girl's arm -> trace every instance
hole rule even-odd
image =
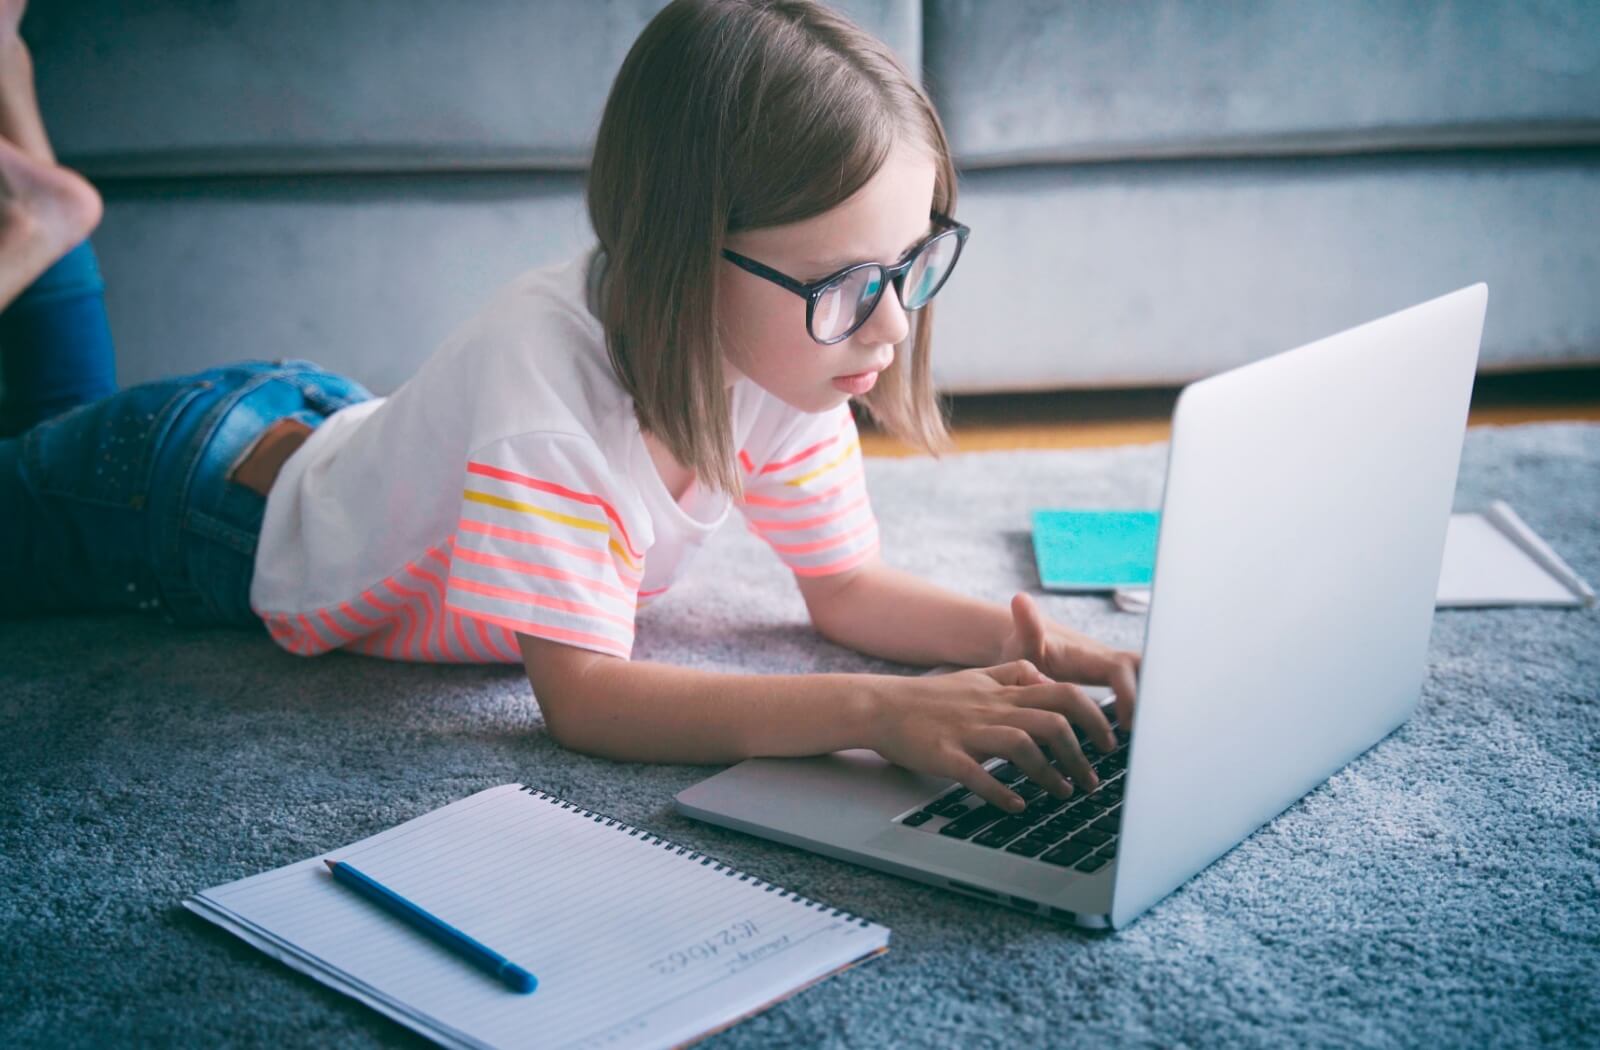
[[[1063,797],[1071,791],[1063,771],[1084,790],[1098,783],[1074,736],[1074,725],[1089,733],[1106,752],[1116,743],[1100,709],[1073,684],[1051,682],[1026,660],[930,678],[864,674],[755,675],[707,672],[612,656],[519,634],[525,666],[549,734],[564,747],[613,760],[692,764],[727,764],[752,757],[802,756],[866,747],[907,768],[959,781],[990,803],[1016,810],[1024,801],[981,766],[981,759],[1003,754],[1037,783]],[[1061,763],[1059,771],[1050,765],[1041,744]]]
[[[854,571],[826,577],[796,577],[815,628],[830,641],[881,658],[922,667],[950,663],[966,666],[988,666],[1012,657],[1001,652],[1015,623],[1009,608],[955,593],[906,572],[887,566],[876,555]]]
[[[526,635],[519,635],[525,666],[549,734],[565,748],[616,760],[692,764],[726,764],[757,756],[803,756],[873,746],[878,694],[893,683],[887,676],[864,674],[763,675],[706,672],[646,661],[628,660]]]

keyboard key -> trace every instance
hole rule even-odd
[[[1030,801],[1024,812],[1038,818],[1042,818],[1058,812],[1070,804],[1070,799],[1060,799],[1050,795],[1042,795]]]
[[[1095,854],[1084,859],[1075,865],[1075,869],[1082,872],[1091,872],[1095,871],[1109,863],[1109,858]]]
[[[986,803],[953,820],[938,831],[942,835],[965,839],[997,820],[1005,816],[1005,812],[990,804]]]
[[[1047,848],[1051,846],[1051,840],[1047,838],[1042,839],[1034,835],[1027,835],[1005,847],[1006,851],[1023,856],[1032,857],[1036,856]]]
[[[1000,847],[1018,837],[1028,829],[1030,822],[1019,815],[1001,820],[974,837],[972,841],[977,844],[990,847]]]
[[[957,817],[967,812],[968,808],[962,800],[939,799],[924,808],[933,815],[948,817]]]
[[[902,822],[905,825],[915,827],[925,823],[935,815],[924,809],[911,814],[904,818]]]
[[[1097,854],[1108,858],[1114,858],[1116,854],[1118,843],[1114,838],[1112,841],[1100,847],[1096,851]]]
[[[1008,785],[1021,778],[1023,774],[1021,770],[1010,762],[1004,762],[990,771],[991,775],[1000,782]]]
[[[1076,833],[1073,837],[1073,842],[1080,842],[1095,846],[1100,845],[1111,840],[1112,835],[1104,831],[1098,830],[1091,826]]]
[[[1030,801],[1044,793],[1044,788],[1031,781],[1026,781],[1016,786],[1014,790],[1026,801]]]
[[[1058,840],[1064,837],[1082,824],[1075,818],[1056,817],[1043,823],[1038,829],[1039,833],[1053,836]]]
[[[1120,809],[1116,809],[1098,818],[1090,824],[1090,828],[1109,833],[1115,833],[1120,827]]]
[[[1073,866],[1091,853],[1091,847],[1070,841],[1045,851],[1040,858],[1050,863],[1064,866]]]

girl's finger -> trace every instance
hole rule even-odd
[[[1092,792],[1098,785],[1098,777],[1088,759],[1083,753],[1070,724],[1061,713],[1032,707],[1020,708],[1015,709],[1013,724],[1049,746],[1060,762],[1061,768],[1080,789]],[[1052,768],[1050,781],[1038,781],[1048,788],[1055,780],[1067,786],[1066,777]]]
[[[1020,707],[1041,708],[1058,712],[1068,718],[1074,725],[1083,729],[1103,752],[1109,752],[1115,749],[1117,742],[1109,722],[1097,703],[1076,684],[1050,682],[1029,686],[1015,691],[1013,702]]]
[[[953,777],[980,798],[999,809],[1009,812],[1017,812],[1025,807],[1025,800],[1000,782],[977,760],[963,754],[955,761]]]
[[[1132,732],[1136,693],[1135,669],[1126,663],[1118,663],[1111,672],[1111,685],[1115,693],[1115,711],[1120,726],[1126,732]]]
[[[1003,724],[983,728],[970,736],[971,742],[987,753],[1001,756],[1023,771],[1027,778],[1041,787],[1058,787],[1059,774],[1052,768],[1040,747],[1026,729]]]
[[[1036,684],[1042,679],[1048,681],[1031,661],[1023,658],[984,668],[978,669],[998,684],[1013,686]]]

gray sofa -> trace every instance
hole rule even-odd
[[[839,0],[840,8],[887,41],[923,78],[941,109],[963,174],[958,214],[975,229],[960,273],[941,300],[936,376],[952,392],[1180,384],[1284,349],[1479,279],[1491,288],[1481,367],[1494,371],[1600,364],[1600,3],[1584,0],[1373,4],[1054,0]],[[97,235],[124,383],[244,357],[305,356],[389,392],[498,285],[524,269],[566,257],[591,239],[582,205],[582,169],[612,75],[660,0],[288,0],[134,5],[58,0],[33,4],[22,28],[35,53],[41,103],[60,155],[101,187],[108,209]]]

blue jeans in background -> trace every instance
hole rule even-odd
[[[104,284],[90,241],[85,239],[39,276],[0,315],[0,384],[5,392],[0,400],[0,437],[11,437],[69,408],[115,392],[115,354],[103,299]]]
[[[373,397],[361,384],[300,359],[244,362],[130,387],[46,419],[16,437],[0,439],[0,616],[131,610],[160,615],[176,624],[262,626],[247,604],[265,497],[225,476],[270,423],[291,416],[313,427],[342,407]]]

